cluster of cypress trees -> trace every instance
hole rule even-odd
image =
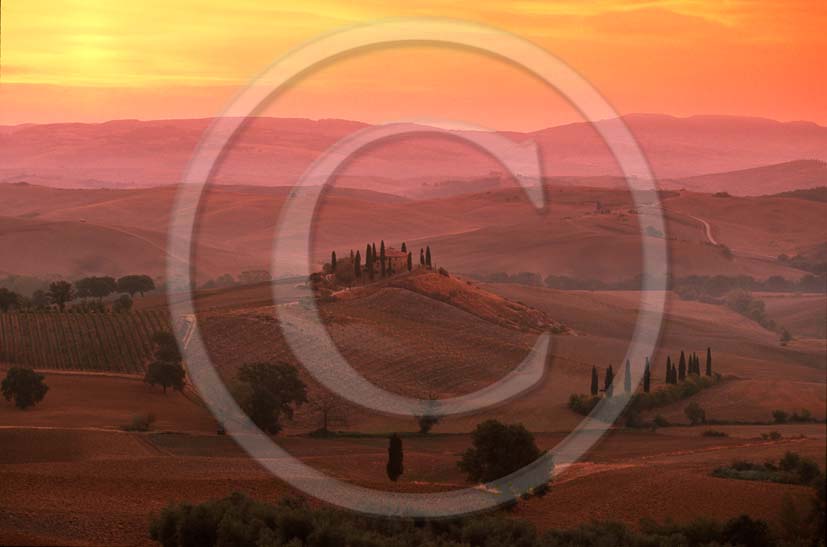
[[[694,353],[687,358],[685,353],[682,349],[677,368],[671,361],[671,357],[667,357],[666,368],[666,384],[676,384],[680,381],[684,381],[688,375],[692,375],[701,376],[701,364],[699,356]],[[712,363],[711,348],[707,348],[705,371],[705,376],[712,376]]]
[[[383,278],[397,272],[393,271],[391,262],[387,259],[384,240],[381,240],[378,254],[375,242],[366,244],[364,258],[364,266],[362,261],[363,257],[361,251],[357,250],[355,254],[353,250],[350,251],[350,258],[353,265],[353,270],[354,276],[358,279],[362,278],[363,269],[367,274],[369,280],[373,281],[375,277],[375,267],[377,260],[379,263],[379,275]],[[420,249],[420,266],[431,268],[431,251],[429,245],[424,249]],[[413,254],[407,250],[407,246],[404,241],[401,245],[401,251],[407,254],[407,270],[412,272],[413,266]],[[335,251],[331,252],[331,271],[336,273],[337,263],[337,257]]]
[[[701,362],[699,356],[694,353],[687,358],[685,352],[681,351],[677,368],[672,362],[671,357],[667,355],[665,380],[665,384],[675,384],[686,379],[687,374],[701,376]],[[613,393],[614,372],[611,364],[604,373],[603,390],[607,397],[611,397]],[[650,361],[647,356],[643,376],[643,391],[649,394],[651,385],[651,370]],[[592,396],[597,396],[599,392],[599,376],[597,368],[592,366],[590,392]],[[630,363],[627,358],[625,365],[624,386],[624,392],[628,394],[632,391]],[[707,348],[705,371],[705,376],[712,376],[712,363],[711,348]]]

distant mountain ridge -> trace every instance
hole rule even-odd
[[[59,187],[144,187],[179,182],[202,135],[213,119],[143,121],[119,120],[96,124],[71,123],[0,126],[0,182],[26,182]],[[720,116],[695,116],[686,118],[649,114],[634,114],[622,118],[638,140],[658,179],[683,179],[688,186],[729,185],[725,180],[692,178],[802,160],[827,161],[827,128],[810,122],[780,122],[766,119]],[[465,193],[476,187],[488,189],[516,184],[494,159],[459,139],[437,135],[419,135],[378,144],[346,163],[335,184],[412,197],[423,198]],[[265,118],[251,118],[214,173],[213,181],[221,184],[292,186],[316,158],[339,140],[369,125],[354,121]],[[622,173],[595,128],[587,123],[574,123],[531,132],[500,132],[515,142],[534,141],[540,149],[545,177],[617,177]],[[763,172],[761,194],[798,189]],[[745,187],[744,175],[736,175],[738,188]],[[714,190],[732,191],[725,186]]]

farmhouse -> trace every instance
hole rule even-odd
[[[386,251],[387,266],[390,267],[390,270],[397,273],[407,271],[407,253],[396,249],[390,246]],[[378,269],[379,265],[377,262],[376,266]]]

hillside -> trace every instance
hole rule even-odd
[[[734,171],[697,176],[671,181],[670,185],[678,186],[697,192],[712,193],[724,191],[733,195],[746,196],[754,196],[772,194],[779,194],[783,197],[795,197],[795,195],[784,195],[783,192],[794,192],[801,191],[801,195],[814,195],[811,189],[827,184],[827,162],[816,160],[798,160],[789,162]]]
[[[415,201],[370,191],[336,188],[325,194],[318,211],[311,252],[318,268],[334,249],[341,253],[364,248],[365,242],[383,240],[398,247],[405,240],[414,249],[431,244],[437,264],[457,273],[478,274],[532,272],[544,277],[553,274],[613,281],[631,279],[640,273],[641,238],[637,212],[628,192],[618,189],[563,186],[547,186],[548,208],[541,213],[533,209],[519,188]],[[166,266],[167,227],[176,187],[125,190],[65,190],[32,185],[0,184],[0,253],[17,259],[0,267],[0,273],[72,278],[84,275],[123,275],[137,272],[162,277]],[[796,280],[805,272],[774,259],[783,253],[794,256],[823,242],[825,205],[821,202],[772,197],[722,198],[691,192],[671,192],[663,199],[671,270],[682,275],[750,275],[759,279],[777,275]],[[237,275],[243,270],[269,269],[276,220],[288,194],[287,188],[227,187],[211,186],[199,210],[195,275],[199,284],[226,273]],[[299,274],[302,265],[290,261],[281,263],[274,273],[277,277]],[[709,240],[704,221],[717,243],[726,244],[735,254],[731,259]],[[302,235],[289,231],[283,235],[294,239]]]
[[[72,123],[0,127],[0,182],[25,182],[63,187],[144,187],[178,182],[203,132],[210,126],[211,119],[142,121],[120,120],[97,124]],[[639,142],[658,178],[679,178],[751,168],[802,159],[827,160],[827,128],[804,122],[785,123],[757,118],[714,116],[675,117],[650,114],[634,114],[623,118]],[[461,141],[440,136],[419,136],[382,144],[356,158],[339,176],[344,185],[420,197],[436,197],[467,190],[468,182],[477,179],[498,186],[513,186],[499,165],[488,156]],[[231,184],[284,185],[293,184],[315,158],[339,139],[368,126],[362,123],[337,120],[255,118],[248,124],[214,176],[215,182]],[[617,166],[597,132],[588,123],[575,123],[527,133],[503,132],[504,136],[518,142],[532,140],[540,147],[545,176],[618,176]]]

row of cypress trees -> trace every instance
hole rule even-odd
[[[687,358],[685,352],[681,351],[678,367],[672,364],[671,357],[667,355],[665,380],[665,384],[675,384],[686,379],[687,374],[701,376],[701,365],[700,358],[694,353]],[[614,384],[614,372],[611,364],[605,371],[602,391],[609,397],[613,396]],[[649,394],[651,385],[651,370],[650,361],[647,356],[643,376],[643,391]],[[599,385],[599,377],[597,368],[593,365],[591,375],[591,382],[590,391],[592,396],[597,396],[600,390]],[[630,363],[627,358],[625,365],[624,384],[624,393],[632,393]],[[711,348],[707,348],[705,371],[706,376],[712,376],[712,363]]]
[[[391,263],[387,259],[384,240],[381,240],[378,254],[375,242],[366,244],[364,259],[364,269],[367,273],[369,280],[373,282],[375,275],[375,264],[379,260],[379,273],[382,278],[386,277],[395,273],[392,269]],[[350,256],[354,275],[357,279],[361,278],[363,270],[361,251],[357,250],[355,254],[351,249]],[[426,246],[426,248],[420,250],[420,255],[419,262],[421,267],[431,268],[432,262],[430,246]],[[412,252],[407,251],[407,246],[404,241],[401,246],[401,251],[407,254],[407,271],[413,270],[413,259]],[[337,263],[337,256],[335,251],[331,251],[331,271],[336,273]]]

